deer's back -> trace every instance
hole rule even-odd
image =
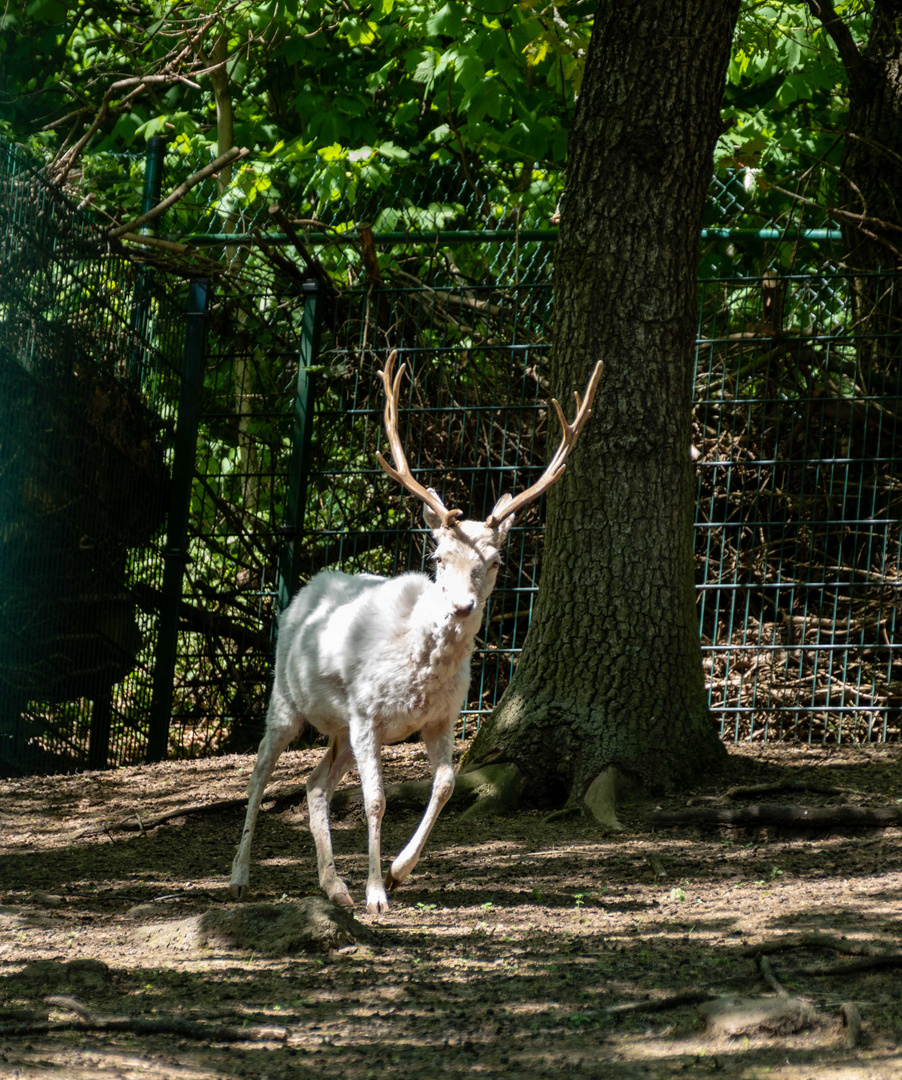
[[[411,613],[430,582],[425,575],[413,573],[390,579],[368,574],[352,575],[324,570],[299,592],[280,618],[274,691],[318,729],[328,734],[347,726],[351,707],[375,714],[380,711],[396,714],[414,705],[410,689],[411,669],[408,659]],[[418,729],[417,723],[407,733]]]

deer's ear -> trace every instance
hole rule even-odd
[[[437,530],[443,525],[443,518],[431,509],[425,502],[423,505],[423,518],[428,528],[433,531]],[[433,487],[428,489],[428,492],[438,500],[438,494]]]
[[[503,544],[514,521],[516,514],[512,514],[499,523],[495,530],[498,534],[499,542]],[[496,515],[500,515],[504,510],[513,500],[513,496],[509,493],[504,493],[498,500],[492,510],[490,517]]]

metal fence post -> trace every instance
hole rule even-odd
[[[173,695],[174,674],[177,652],[179,614],[184,572],[188,557],[188,527],[195,462],[201,395],[203,387],[206,342],[209,283],[205,278],[190,282],[186,323],[185,360],[178,411],[170,490],[170,505],[159,615],[159,629],[154,668],[147,754],[148,762],[164,760],[166,756]]]
[[[280,530],[284,538],[279,568],[278,602],[280,611],[284,610],[300,584],[299,562],[306,504],[307,488],[310,466],[316,371],[314,365],[319,354],[322,317],[318,281],[307,281],[303,286],[305,296],[299,355],[299,365],[294,406],[294,418],[285,525]]]

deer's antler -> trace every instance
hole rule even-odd
[[[517,513],[526,505],[536,499],[563,476],[566,460],[576,442],[582,428],[591,413],[591,407],[603,368],[602,362],[598,361],[593,371],[586,388],[583,402],[575,391],[576,415],[572,424],[568,424],[561,407],[556,399],[552,400],[562,427],[562,440],[551,461],[537,482],[509,501],[499,500],[486,521],[486,525],[494,529],[508,517]]]
[[[377,372],[383,384],[386,397],[384,424],[396,469],[388,464],[380,451],[376,455],[378,463],[388,475],[421,500],[440,518],[442,527],[451,528],[458,519],[464,516],[460,509],[447,509],[435,491],[424,487],[414,479],[404,453],[398,433],[398,399],[401,380],[407,365],[402,363],[393,379],[392,372],[398,353],[394,349],[389,356],[384,369]]]

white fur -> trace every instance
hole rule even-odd
[[[423,508],[435,540],[435,581],[424,574],[408,573],[392,579],[324,571],[297,594],[280,619],[274,683],[264,735],[248,788],[248,807],[242,838],[234,861],[230,890],[239,899],[246,897],[253,831],[265,787],[280,754],[299,732],[305,720],[330,738],[330,747],[307,781],[309,819],[317,853],[320,884],[330,899],[351,907],[351,896],[335,869],[327,809],[337,784],[356,760],[368,826],[369,866],[366,894],[367,911],[375,913],[388,910],[387,890],[404,881],[418,861],[433,824],[454,789],[452,755],[454,722],[464,703],[470,679],[470,659],[486,601],[495,586],[500,552],[513,518],[506,519],[496,528],[466,520],[445,529],[431,510]],[[384,805],[380,747],[402,740],[420,730],[434,776],[431,797],[419,827],[382,881],[380,834]]]

